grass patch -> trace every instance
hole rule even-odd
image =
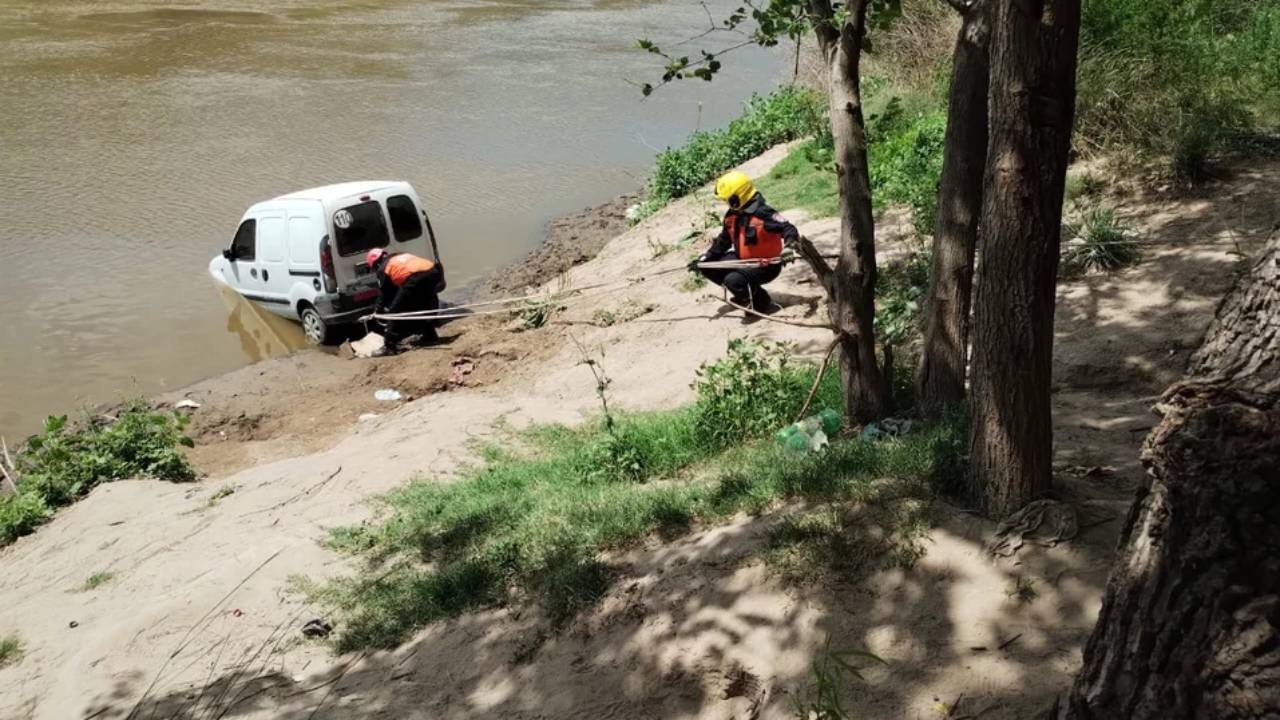
[[[24,645],[19,636],[15,634],[11,634],[0,637],[0,669],[16,663],[21,660],[24,653]]]
[[[69,424],[66,416],[47,418],[43,432],[30,438],[14,459],[19,476],[17,495],[0,496],[0,548],[33,531],[51,517],[57,508],[72,503],[100,483],[129,478],[151,478],[175,481],[194,480],[195,472],[178,447],[193,444],[182,431],[187,421],[181,414],[154,411],[139,399],[125,404],[114,420],[108,421],[98,417],[87,417],[77,425]]]
[[[76,592],[87,592],[98,588],[108,583],[114,579],[115,573],[104,571],[95,573],[88,577],[76,590]]]
[[[482,461],[461,471],[453,483],[417,482],[381,498],[382,517],[366,525],[337,529],[331,545],[363,558],[362,572],[306,591],[339,618],[338,649],[393,646],[425,623],[474,609],[520,602],[538,603],[552,623],[561,623],[598,600],[609,588],[613,576],[601,553],[632,545],[648,535],[677,536],[696,523],[712,521],[743,511],[761,511],[790,498],[839,503],[866,499],[877,478],[888,478],[921,489],[934,472],[945,431],[935,427],[889,442],[840,441],[823,454],[795,455],[758,439],[778,427],[751,419],[773,412],[780,422],[789,422],[803,400],[815,370],[795,366],[769,348],[743,344],[731,350],[729,359],[705,368],[699,380],[699,401],[678,411],[614,414],[611,430],[602,419],[580,428],[536,427],[482,452]],[[819,404],[839,397],[837,372],[829,372],[822,385]],[[756,394],[766,376],[788,390],[763,396]],[[749,377],[741,384],[726,381],[730,365]]]

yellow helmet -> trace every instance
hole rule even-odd
[[[717,180],[715,191],[717,198],[728,203],[733,208],[741,207],[751,201],[756,196],[757,191],[751,179],[744,173],[737,171],[733,171],[725,174]]]

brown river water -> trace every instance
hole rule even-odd
[[[431,213],[453,288],[514,261],[538,243],[547,220],[642,185],[657,149],[678,144],[694,129],[723,126],[753,91],[767,91],[785,75],[786,58],[774,51],[740,50],[715,83],[679,83],[644,101],[631,81],[652,80],[659,70],[654,58],[632,48],[639,36],[670,43],[707,27],[707,11],[695,0],[367,0],[327,3],[304,0],[156,2],[117,0],[0,0],[0,321],[0,433],[12,439],[37,429],[44,414],[180,386],[298,346],[302,338],[294,325],[273,319],[216,289],[205,270],[210,257],[225,247],[247,205],[296,189],[354,179],[403,179],[414,183]],[[739,3],[710,0],[709,7],[720,16]]]

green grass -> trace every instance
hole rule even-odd
[[[77,588],[76,592],[87,592],[98,588],[110,582],[116,575],[112,572],[103,571],[95,573],[88,577],[81,586]]]
[[[0,669],[16,663],[22,658],[24,652],[24,646],[20,638],[17,634],[10,634],[0,637]]]
[[[760,512],[786,500],[804,498],[813,503],[861,503],[899,495],[928,503],[927,481],[938,473],[957,444],[951,427],[929,428],[905,438],[886,442],[838,441],[823,454],[791,454],[760,438],[778,427],[752,420],[780,408],[773,416],[785,424],[801,406],[814,370],[787,366],[764,353],[738,349],[738,370],[753,379],[727,389],[715,371],[702,373],[700,401],[677,411],[617,415],[612,432],[600,420],[580,428],[538,427],[483,451],[481,462],[462,470],[453,482],[415,482],[380,499],[382,514],[374,523],[334,530],[331,545],[363,559],[360,573],[305,590],[339,619],[338,649],[393,646],[419,626],[470,610],[513,603],[537,603],[553,623],[561,623],[600,598],[610,586],[613,573],[601,554],[629,546],[651,535],[676,536],[698,523],[713,522],[743,511]],[[828,372],[821,387],[817,406],[839,406],[838,373]],[[756,398],[756,381],[773,372],[786,392]],[[916,514],[907,513],[892,536],[914,543]],[[743,369],[742,364],[759,361],[764,370]],[[734,401],[715,396],[726,392],[738,396]],[[907,556],[898,552],[888,554],[897,561]],[[877,483],[887,477],[894,490]]]
[[[141,400],[126,402],[114,420],[108,421],[96,416],[86,418],[77,425],[69,424],[66,416],[47,418],[43,432],[30,438],[14,459],[19,477],[18,494],[0,497],[0,548],[31,532],[50,518],[57,508],[75,501],[100,483],[129,478],[154,478],[175,481],[193,480],[196,474],[178,447],[192,443],[182,432],[186,419],[178,414],[153,411]]]
[[[758,180],[757,185],[773,207],[780,209],[800,208],[806,210],[814,217],[828,217],[838,214],[838,191],[834,169],[834,161],[830,147],[824,141],[810,140],[798,145],[764,177]]]

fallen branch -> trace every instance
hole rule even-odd
[[[798,422],[803,419],[813,400],[818,390],[827,367],[834,351],[839,344],[840,338],[836,337],[830,344],[824,355],[823,359],[818,369],[815,379],[806,399],[794,421]]]

